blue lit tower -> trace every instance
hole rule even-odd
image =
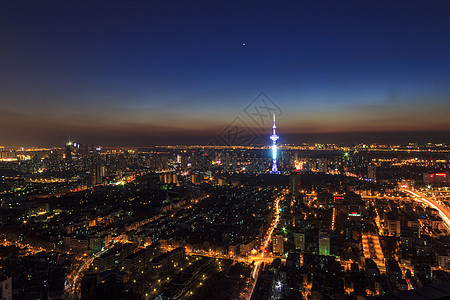
[[[272,146],[272,156],[273,160],[272,169],[270,172],[272,174],[278,174],[280,173],[277,168],[277,147],[276,143],[279,138],[280,137],[276,134],[275,115],[274,113],[273,117],[273,121],[272,134],[270,137],[273,143]]]

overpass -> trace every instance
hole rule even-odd
[[[443,220],[448,230],[450,230],[450,209],[444,205],[443,205],[439,203],[434,199],[425,196],[419,192],[414,191],[410,189],[405,188],[401,188],[402,191],[415,197],[415,199],[421,202],[425,203],[435,209],[438,210],[440,216]]]

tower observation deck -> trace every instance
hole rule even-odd
[[[272,168],[270,172],[272,174],[279,174],[280,172],[278,171],[277,164],[277,146],[276,144],[279,137],[276,133],[275,115],[274,113],[273,117],[272,136],[271,134],[270,138],[272,141]]]

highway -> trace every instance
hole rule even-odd
[[[427,204],[433,208],[437,209],[441,218],[442,218],[446,225],[447,229],[449,229],[450,231],[450,210],[445,206],[440,204],[434,200],[428,197],[426,197],[420,193],[409,189],[404,188],[400,189],[404,192],[414,196],[417,200]]]

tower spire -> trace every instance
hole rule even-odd
[[[277,152],[277,147],[276,143],[279,138],[279,137],[276,133],[275,114],[273,116],[273,121],[272,134],[270,137],[273,143],[272,144],[272,160],[273,158],[272,165],[272,169],[270,173],[274,174],[278,174],[280,173],[277,168],[277,156],[276,158]]]

